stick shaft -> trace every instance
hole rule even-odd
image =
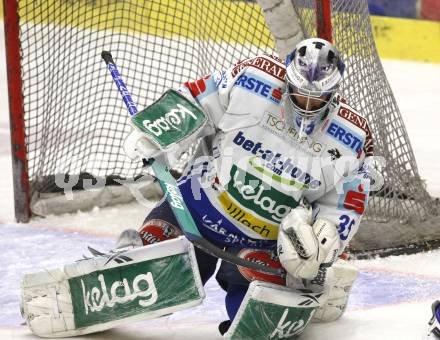
[[[131,116],[135,115],[138,111],[136,105],[133,100],[123,80],[122,79],[120,74],[113,60],[111,53],[107,51],[103,51],[101,55],[103,59],[106,63],[107,67],[110,72],[115,83],[120,93],[129,113]]]

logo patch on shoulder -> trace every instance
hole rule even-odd
[[[354,180],[354,181],[346,183],[345,182],[343,186],[344,190],[344,194],[340,197],[339,201],[338,206],[341,209],[352,211],[361,216],[365,211],[367,205],[368,199],[367,193],[364,188],[360,180]]]
[[[236,64],[232,71],[232,76],[237,75],[243,68],[248,67],[252,67],[262,71],[280,80],[280,81],[284,81],[285,73],[286,71],[284,66],[277,63],[269,57],[263,56],[253,58],[244,60]]]
[[[373,143],[372,134],[368,123],[366,119],[360,115],[352,111],[345,107],[340,107],[339,112],[338,110],[338,115],[356,126],[364,131],[366,135],[365,144],[364,148],[367,156],[372,155],[373,153]]]
[[[334,139],[343,144],[343,145],[357,154],[361,154],[363,145],[363,140],[361,136],[360,136],[344,125],[334,120],[329,124],[326,133]]]
[[[245,73],[240,75],[236,81],[234,86],[238,86],[252,93],[253,94],[271,101],[272,102],[277,105],[279,105],[281,100],[281,89],[275,84],[269,82],[265,79],[259,77],[255,75],[250,75]]]

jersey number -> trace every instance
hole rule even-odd
[[[340,221],[338,232],[341,240],[346,240],[348,237],[351,231],[351,229],[355,223],[355,220],[346,215],[341,215],[339,219]]]

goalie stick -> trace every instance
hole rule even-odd
[[[249,268],[253,270],[270,274],[281,275],[285,272],[281,269],[278,269],[264,266],[241,258],[222,249],[213,244],[202,236],[195,223],[182,197],[181,202],[182,209],[178,209],[173,204],[169,204],[186,238],[196,246],[211,255],[236,265]],[[182,196],[175,180],[170,173],[168,168],[158,159],[151,158],[147,160],[143,159],[144,165],[150,165],[160,185],[166,196],[167,200],[171,200],[169,192],[171,187],[174,195]],[[105,62],[120,93],[130,115],[133,116],[138,112],[136,105],[133,101],[125,84],[122,79],[110,52],[102,51],[101,56]]]

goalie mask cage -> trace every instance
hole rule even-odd
[[[332,40],[343,56],[348,69],[342,85],[342,92],[351,105],[368,117],[375,142],[375,154],[385,158],[387,164],[383,167],[384,185],[382,189],[371,194],[369,206],[361,227],[351,243],[353,251],[365,252],[391,248],[406,251],[435,245],[440,236],[440,222],[436,201],[429,196],[419,175],[413,154],[401,116],[378,57],[371,28],[367,0],[305,0],[257,1],[163,0],[82,0],[60,1],[4,0],[5,33],[6,39],[16,215],[18,221],[27,221],[31,213],[38,213],[38,203],[60,191],[60,178],[67,183],[72,179],[77,183],[73,189],[81,189],[85,184],[114,184],[116,179],[133,180],[142,175],[141,165],[126,158],[122,149],[123,141],[130,129],[125,108],[100,58],[101,50],[108,50],[112,52],[135,101],[140,108],[149,105],[167,89],[201,77],[214,70],[228,67],[239,60],[261,53],[279,53],[282,58],[301,38],[316,36]],[[61,206],[72,207],[76,202],[63,199]]]

